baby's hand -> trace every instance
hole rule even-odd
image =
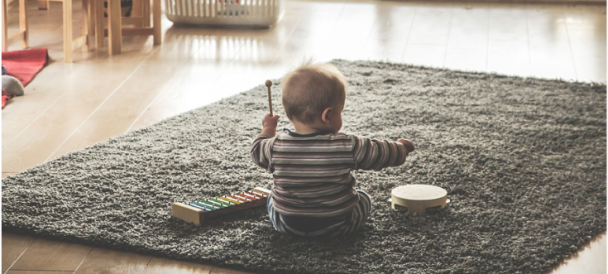
[[[278,123],[278,119],[281,117],[278,115],[271,116],[270,114],[266,114],[263,119],[262,122],[263,128],[267,128],[268,127],[276,129]]]
[[[405,139],[400,139],[397,141],[405,145],[408,154],[413,151],[415,150],[414,144],[410,141]]]

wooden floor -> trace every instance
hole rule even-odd
[[[171,22],[163,18],[163,45],[153,46],[151,37],[124,38],[123,55],[109,56],[106,48],[94,48],[87,52],[74,51],[72,64],[63,63],[61,4],[53,1],[48,11],[38,11],[36,1],[29,1],[30,29],[30,48],[48,47],[52,60],[26,88],[25,96],[14,98],[2,112],[2,177],[22,171],[60,156],[132,130],[150,125],[168,117],[208,104],[278,77],[306,57],[313,57],[320,62],[336,58],[382,60],[456,69],[583,81],[606,82],[606,6],[513,4],[400,2],[376,1],[287,1],[284,19],[273,28],[260,30],[212,29],[173,27]],[[245,273],[216,266],[197,264],[33,237],[2,233],[2,273],[9,273],[135,273]],[[606,235],[597,238],[575,258],[569,260],[555,273],[606,273]],[[17,31],[17,0],[9,4],[9,32]],[[80,30],[81,15],[75,12],[75,34]],[[79,11],[81,2],[75,1],[75,10]],[[14,44],[8,50],[18,50],[20,45]]]

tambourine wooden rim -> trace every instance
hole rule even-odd
[[[395,210],[406,211],[409,213],[426,213],[426,212],[439,210],[445,208],[449,202],[447,195],[447,191],[443,188],[431,185],[412,184],[410,185],[406,185],[395,188],[391,191],[391,207]]]

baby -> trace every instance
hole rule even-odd
[[[312,64],[308,62],[286,75],[281,83],[283,107],[295,130],[275,135],[279,116],[267,114],[262,120],[263,128],[262,132],[253,142],[251,153],[254,162],[273,174],[274,186],[267,203],[267,208],[272,224],[277,231],[290,235],[305,237],[331,237],[349,234],[360,228],[371,213],[372,198],[364,191],[355,189],[356,180],[351,174],[352,169],[379,170],[385,167],[403,165],[409,152],[414,151],[414,145],[408,140],[400,139],[396,142],[374,139],[341,133],[342,114],[345,104],[347,85],[346,79],[338,69],[330,64]]]

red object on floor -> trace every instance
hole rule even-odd
[[[8,74],[18,79],[22,84],[25,87],[46,64],[48,60],[48,52],[47,48],[41,48],[39,49],[32,49],[13,51],[8,51],[2,52],[2,64],[6,69]],[[6,92],[2,91],[2,108],[5,107],[7,101],[14,96]]]
[[[32,49],[13,51],[8,51],[2,52],[2,64],[6,69],[8,74],[15,77],[20,80],[24,87],[31,81],[34,77],[45,65],[48,59],[48,52],[47,48],[41,48],[39,49]]]
[[[6,102],[12,98],[13,96],[13,95],[7,92],[3,91],[2,92],[2,108],[4,108],[6,104]]]

